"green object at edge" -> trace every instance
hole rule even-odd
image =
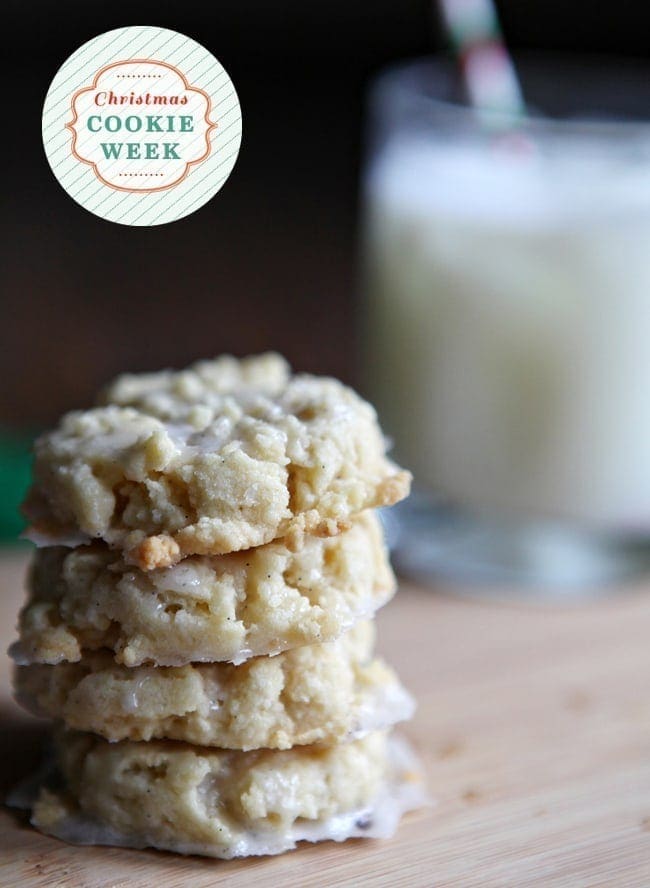
[[[19,535],[26,524],[18,510],[29,485],[32,459],[31,450],[34,438],[32,434],[16,432],[5,429],[0,431],[0,543],[17,543]]]

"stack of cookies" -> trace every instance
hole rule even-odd
[[[225,357],[180,371],[120,377],[102,393],[98,408],[66,415],[58,427],[37,441],[33,485],[24,508],[31,522],[30,537],[39,545],[30,574],[28,601],[20,616],[20,639],[14,646],[17,698],[31,711],[57,720],[52,767],[31,798],[32,822],[43,831],[73,842],[147,846],[225,858],[282,852],[301,840],[390,835],[403,811],[419,802],[418,779],[408,752],[388,732],[393,723],[411,716],[414,704],[392,670],[374,655],[373,614],[396,589],[374,508],[392,504],[407,494],[411,477],[386,459],[384,441],[372,408],[337,380],[292,374],[276,354],[242,360]]]

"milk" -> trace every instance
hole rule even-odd
[[[591,152],[578,140],[548,154],[523,137],[495,138],[492,145],[440,143],[404,132],[396,135],[374,159],[366,178],[365,261],[366,362],[369,392],[394,443],[396,458],[411,468],[419,484],[461,506],[513,515],[551,516],[595,527],[633,530],[650,527],[650,163],[621,137],[621,151],[630,150],[614,164],[596,140]]]

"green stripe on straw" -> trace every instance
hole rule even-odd
[[[495,7],[491,0],[438,0],[449,35],[460,61],[469,101],[478,111],[499,112],[514,116],[521,115],[526,109],[515,69],[504,43]]]
[[[501,41],[501,34],[496,12],[492,3],[479,0],[441,0],[441,5],[450,37],[455,46],[462,50],[473,43],[490,40]]]

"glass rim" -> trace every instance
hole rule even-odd
[[[452,121],[474,125],[477,130],[524,130],[550,135],[580,137],[621,137],[635,134],[650,137],[650,87],[648,91],[647,117],[618,116],[607,110],[583,116],[577,111],[572,115],[555,116],[532,109],[520,113],[489,109],[477,109],[458,97],[451,98],[425,90],[422,75],[428,72],[430,85],[461,84],[459,68],[456,60],[440,53],[401,60],[380,69],[371,80],[367,98],[371,107],[387,102],[409,102],[411,108],[419,105],[422,111],[446,116]],[[518,52],[513,56],[517,71],[535,71],[536,76],[551,82],[550,72],[555,67],[556,74],[582,70],[588,77],[600,77],[602,86],[606,74],[611,87],[613,79],[620,78],[622,73],[644,72],[650,83],[650,63],[643,59],[631,59],[611,56],[563,53]]]

